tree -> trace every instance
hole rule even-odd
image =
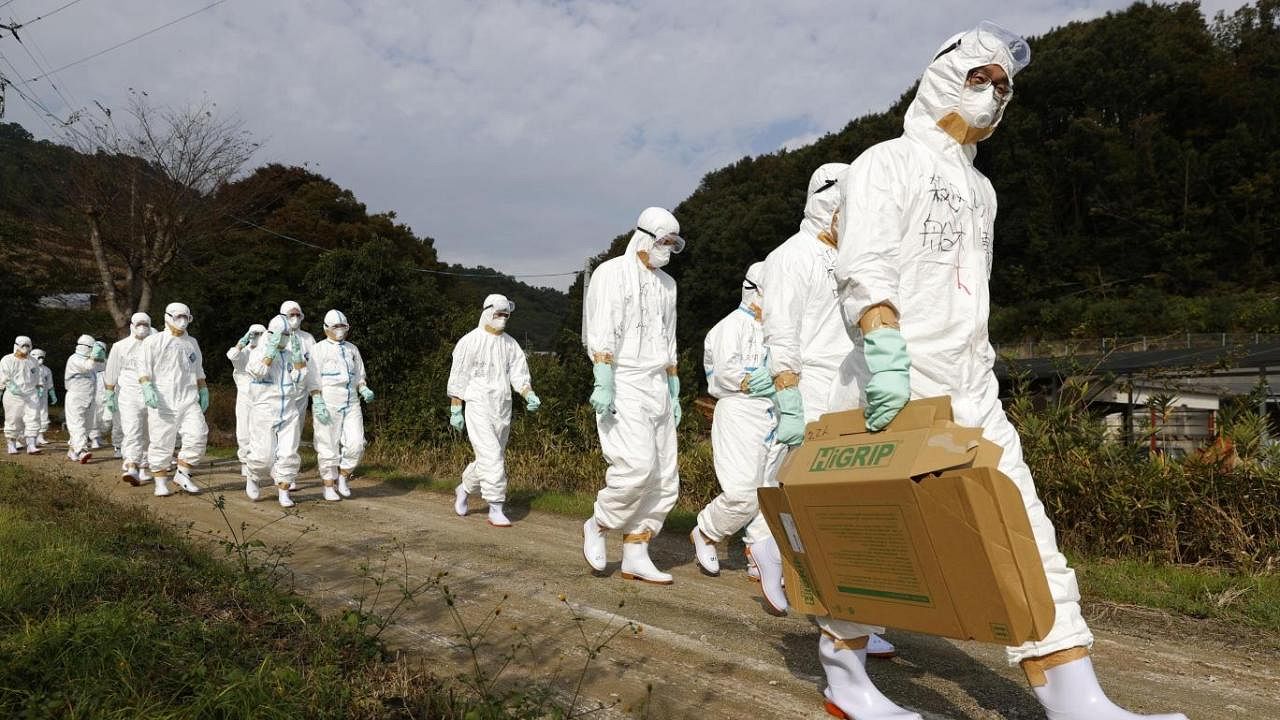
[[[73,131],[72,143],[82,152],[73,170],[74,193],[86,225],[86,239],[92,250],[103,298],[119,330],[124,333],[132,313],[149,310],[157,286],[188,243],[221,233],[234,220],[236,208],[228,206],[219,192],[240,172],[257,148],[238,119],[220,116],[215,103],[208,100],[182,109],[153,106],[143,92],[133,91],[122,130],[111,110],[99,105],[100,115],[89,118],[90,132]]]

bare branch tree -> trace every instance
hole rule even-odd
[[[221,190],[237,176],[258,148],[238,118],[219,116],[216,104],[209,100],[181,109],[153,106],[144,92],[132,90],[123,130],[117,126],[114,112],[98,104],[98,113],[86,117],[87,132],[75,131],[70,141],[82,153],[73,178],[106,305],[122,334],[134,312],[149,310],[155,289],[187,243],[222,233],[235,209],[226,207]]]

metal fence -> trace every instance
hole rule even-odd
[[[1280,335],[1260,333],[1180,333],[1170,335],[1034,341],[994,344],[997,354],[1012,359],[1024,360],[1038,358],[1105,355],[1114,352],[1131,352],[1186,349],[1205,349],[1253,345],[1269,342],[1280,342]]]

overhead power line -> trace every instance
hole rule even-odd
[[[224,3],[229,0],[216,0],[211,3],[187,14],[134,36],[117,44],[76,60],[61,66],[32,79],[32,82],[84,63],[111,52],[167,28]]]
[[[17,37],[16,30],[26,27],[46,18],[50,17],[65,9],[83,1],[84,0],[72,0],[61,6],[25,22],[4,26]]]

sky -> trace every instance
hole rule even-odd
[[[419,235],[434,237],[441,260],[492,267],[516,275],[571,272],[632,225],[640,211],[651,204],[672,208],[692,192],[706,173],[741,158],[805,144],[865,113],[883,111],[913,83],[945,38],[988,18],[1028,36],[1129,6],[1125,0],[1028,0],[976,9],[978,3],[943,0],[884,2],[801,0],[782,2],[658,0],[579,2],[568,0],[418,1],[404,0],[310,0],[306,3],[225,0],[207,11],[29,85],[45,106],[63,120],[79,107],[124,107],[130,87],[146,91],[155,104],[182,106],[213,100],[221,112],[238,116],[263,146],[252,163],[304,164],[350,190],[374,212],[393,211]],[[0,0],[0,23],[31,23],[20,31],[26,48],[0,33],[0,74],[31,79],[211,4],[211,0]],[[55,132],[10,89],[5,119],[52,140]],[[1240,0],[1206,0],[1200,4],[1207,16],[1243,5]],[[572,277],[528,277],[529,284],[566,288]]]

